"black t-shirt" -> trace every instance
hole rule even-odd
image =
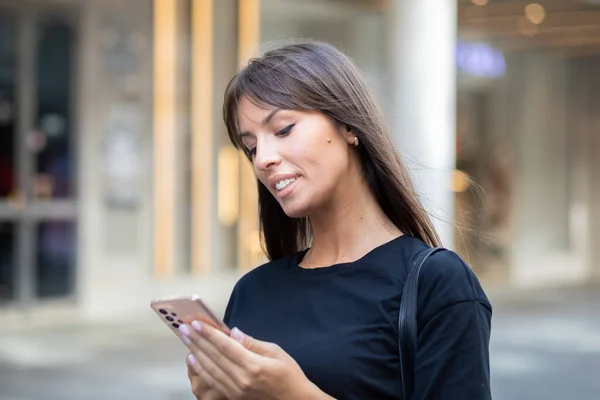
[[[277,343],[297,361],[309,380],[334,398],[342,400],[359,399],[402,399],[402,391],[398,346],[398,313],[402,290],[411,263],[416,255],[427,247],[423,242],[409,235],[403,235],[374,249],[357,261],[313,269],[304,269],[298,265],[306,251],[261,266],[244,275],[235,286],[225,313],[225,323],[261,340]],[[442,251],[434,254],[426,261],[421,272],[418,300],[418,351],[416,357],[414,400],[481,400],[490,399],[489,344],[492,310],[489,302],[474,274],[454,252]]]

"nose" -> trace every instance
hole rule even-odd
[[[257,144],[256,151],[254,159],[254,164],[256,169],[265,171],[270,169],[277,165],[281,162],[281,158],[277,150],[275,145],[267,140],[264,140]]]

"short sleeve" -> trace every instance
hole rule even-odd
[[[455,253],[448,251],[433,254],[423,267],[419,289],[419,324],[418,347],[415,363],[415,400],[454,400],[463,399],[484,400],[491,399],[489,361],[489,346],[492,311],[491,305],[473,272]]]

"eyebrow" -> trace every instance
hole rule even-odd
[[[272,119],[279,111],[283,111],[281,110],[283,109],[275,108],[264,118],[261,124],[263,126],[267,125]],[[240,138],[246,137],[251,135],[253,134],[249,131],[244,131],[239,134]]]

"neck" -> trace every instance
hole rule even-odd
[[[310,250],[305,256],[301,265],[306,268],[314,268],[346,262],[356,261],[375,248],[403,234],[387,217],[371,193],[365,180],[361,178],[356,186],[351,190],[338,197],[331,206],[309,217],[313,238],[313,243]]]

